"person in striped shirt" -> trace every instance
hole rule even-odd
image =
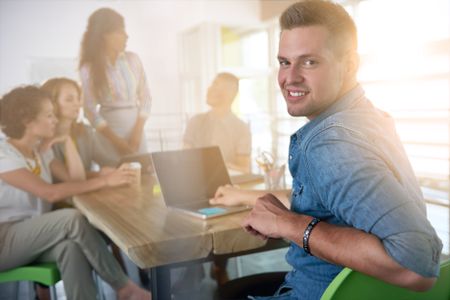
[[[134,53],[125,50],[128,36],[125,30],[124,17],[110,8],[100,8],[91,14],[81,44],[79,68],[86,116],[99,133],[99,138],[103,146],[107,149],[108,157],[112,164],[119,162],[121,156],[134,153],[143,153],[147,151],[144,128],[151,106],[151,98],[143,66],[138,56]]]

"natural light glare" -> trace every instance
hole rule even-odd
[[[360,2],[355,11],[355,18],[358,27],[359,49],[361,57],[361,66],[358,76],[371,100],[379,107],[393,115],[396,120],[398,133],[404,143],[417,175],[422,176],[437,174],[445,178],[449,172],[449,138],[448,121],[450,92],[449,85],[450,63],[449,49],[450,25],[450,2],[446,0],[419,1],[415,0],[371,0]],[[440,153],[439,158],[429,154],[437,151]]]
[[[450,0],[432,0],[426,1],[412,0],[368,0],[359,2],[352,11],[358,28],[359,49],[361,65],[358,75],[359,80],[363,85],[367,95],[375,105],[391,114],[395,119],[397,131],[402,141],[415,173],[420,183],[426,199],[434,203],[449,205],[449,171],[450,151],[449,134],[450,88]],[[449,212],[448,207],[428,204],[428,216],[444,243],[443,253],[449,254],[449,225],[448,220]]]
[[[356,17],[356,22],[358,23],[359,39],[359,47],[361,53],[374,52],[398,53],[407,54],[408,50],[420,48],[425,43],[445,39],[449,36],[450,25],[449,21],[450,3],[448,0],[429,0],[425,1],[415,0],[378,0],[374,1],[363,1],[358,5]]]
[[[450,29],[449,16],[450,9],[448,0],[433,0],[425,2],[421,1],[399,0],[379,0],[375,1],[362,1],[357,9],[356,20],[358,24],[359,51],[362,57],[363,63],[365,59],[369,59],[376,67],[366,70],[361,70],[360,75],[361,79],[375,78],[394,79],[427,73],[432,71],[448,72],[449,64],[448,55],[445,59],[433,56],[440,47],[439,42],[448,38]]]

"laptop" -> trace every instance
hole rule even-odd
[[[173,151],[157,152],[152,153],[153,166],[157,176],[164,201],[167,207],[181,211],[193,216],[203,219],[208,219],[242,211],[251,208],[247,206],[235,206],[231,207],[219,206],[213,206],[209,204],[209,199],[214,197],[217,187],[231,183],[219,146],[210,147],[187,149]]]
[[[153,169],[152,158],[152,154],[150,153],[142,153],[140,154],[133,154],[122,156],[118,164],[118,167],[124,163],[137,162],[141,163],[141,174],[146,174],[146,173],[150,174],[154,172]]]

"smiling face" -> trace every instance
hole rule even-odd
[[[288,113],[293,116],[305,116],[311,120],[315,118],[356,84],[356,82],[348,68],[347,61],[345,57],[338,59],[335,55],[332,49],[328,30],[324,26],[312,25],[313,26],[298,27],[288,30],[283,30],[280,39],[278,58],[280,65],[278,76],[278,82],[286,102]]]
[[[61,86],[56,101],[58,108],[57,107],[58,113],[58,119],[65,119],[71,121],[75,121],[78,117],[82,104],[81,98],[76,87],[68,83],[66,83]]]
[[[43,100],[41,104],[41,108],[39,112],[36,117],[32,120],[26,123],[25,127],[26,127],[25,132],[39,138],[50,138],[54,136],[57,120],[54,113],[54,108],[49,98],[48,100]]]

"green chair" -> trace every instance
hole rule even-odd
[[[441,263],[440,272],[440,276],[432,289],[425,292],[415,292],[389,284],[369,276],[360,273],[347,268],[343,269],[334,279],[322,295],[321,300],[406,300],[450,300],[450,260]]]
[[[0,283],[6,282],[27,281],[37,282],[45,285],[50,286],[51,299],[57,300],[55,285],[61,278],[60,273],[55,263],[41,263],[39,264],[35,264],[19,267],[2,272],[0,272]],[[17,293],[16,296],[17,299]]]

